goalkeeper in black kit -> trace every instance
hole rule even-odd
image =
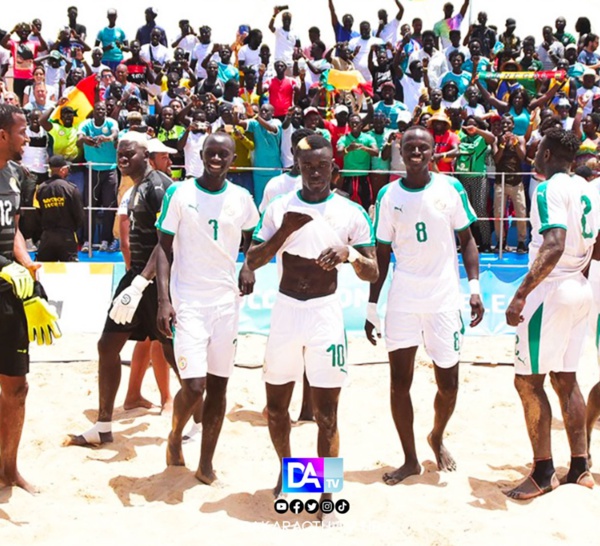
[[[9,486],[17,486],[34,493],[35,488],[24,479],[17,468],[17,456],[25,415],[25,401],[28,388],[26,376],[29,370],[28,344],[30,340],[50,344],[53,337],[60,337],[55,310],[47,304],[42,286],[34,278],[39,265],[33,262],[27,252],[24,240],[18,228],[21,194],[22,171],[16,162],[21,159],[24,147],[28,142],[26,119],[20,109],[12,105],[0,104],[0,348],[0,483]]]

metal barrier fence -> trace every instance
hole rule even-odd
[[[494,183],[498,183],[499,176],[501,185],[501,201],[506,205],[502,208],[500,217],[477,217],[477,222],[490,221],[500,221],[500,232],[497,236],[499,252],[499,258],[502,259],[504,250],[503,246],[505,228],[504,224],[506,220],[521,222],[530,222],[530,217],[518,218],[505,216],[507,203],[505,197],[506,175],[517,176],[532,176],[533,172],[523,172],[509,173],[496,171],[489,173],[474,172],[446,173],[440,173],[458,178],[464,176],[475,176],[479,177],[486,176],[489,180],[494,178]],[[95,163],[87,162],[75,164],[79,167],[86,168],[87,172],[87,206],[83,207],[86,212],[88,233],[90,239],[89,244],[88,255],[91,259],[93,252],[92,237],[93,231],[93,212],[110,211],[115,212],[119,209],[115,207],[92,207],[92,174],[94,166],[111,166],[115,164]],[[271,171],[279,173],[289,171],[289,169],[270,167],[236,167],[229,172],[231,173],[263,171]],[[366,171],[352,170],[354,176],[358,171],[362,177],[371,174],[405,175],[407,171],[391,170],[370,170]],[[172,165],[172,169],[183,169],[186,165]],[[22,207],[22,210],[36,210],[32,207]],[[339,170],[340,175],[344,177],[345,170]]]

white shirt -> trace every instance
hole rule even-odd
[[[354,57],[353,62],[355,69],[361,73],[367,82],[372,82],[372,77],[368,67],[368,58],[372,45],[380,45],[384,42],[379,38],[371,36],[366,40],[359,37],[352,38],[349,43],[349,47],[350,51],[354,51],[357,46],[361,46],[358,54]]]
[[[395,48],[399,40],[399,20],[395,17],[385,25],[379,35],[379,38],[385,43],[390,42]]]
[[[110,70],[110,67],[101,63],[100,64],[100,65],[96,67],[91,64],[89,65],[91,70],[93,74],[97,74],[101,72],[103,70]]]
[[[176,310],[182,302],[193,306],[204,307],[232,304],[238,300],[238,290],[236,276],[236,263],[242,232],[254,229],[260,218],[252,197],[248,191],[227,181],[223,189],[214,193],[201,188],[194,179],[187,179],[179,184],[172,185],[165,195],[157,224],[159,230],[174,236],[173,257],[170,284],[171,297]]]
[[[169,51],[168,48],[161,44],[154,46],[150,43],[142,46],[140,52],[140,57],[145,61],[150,64],[153,62],[163,65],[170,59]]]
[[[400,80],[404,94],[404,99],[403,101],[409,112],[413,113],[415,108],[419,102],[419,98],[426,89],[424,81],[422,79],[419,83],[405,73]]]
[[[203,79],[207,77],[206,70],[202,66],[202,62],[208,54],[212,51],[213,45],[212,42],[207,44],[199,43],[194,48],[192,55],[192,60],[196,60],[197,62],[195,69],[196,73],[196,77],[199,79]],[[212,58],[219,61],[218,54],[214,54]]]
[[[554,70],[556,65],[554,61],[549,57],[551,52],[555,58],[560,59],[564,57],[564,47],[559,40],[555,40],[550,46],[549,50],[547,50],[540,44],[537,48],[537,53],[539,61],[542,63],[544,70]]]
[[[281,195],[284,195],[293,191],[301,189],[302,185],[302,181],[301,176],[294,176],[287,173],[282,173],[282,174],[274,177],[266,184],[263,195],[263,199],[259,206],[259,212],[262,214],[265,210],[268,204],[275,198]]]
[[[285,129],[282,128],[282,132],[280,148],[280,156],[283,168],[290,168],[294,165],[294,160],[292,150],[291,136],[297,129],[291,124]]]
[[[22,164],[34,173],[45,173],[49,170],[47,164],[49,158],[47,148],[43,147],[33,147],[28,144],[24,148],[22,159]],[[43,137],[48,134],[41,126],[38,132],[34,132],[27,126],[26,131],[28,137]]]
[[[201,176],[204,171],[204,165],[200,153],[203,147],[203,144],[208,135],[203,132],[193,133],[195,132],[189,131],[186,143],[184,147],[184,154],[186,175],[189,176],[197,177]]]
[[[257,69],[260,64],[261,64],[261,60],[259,55],[260,51],[260,47],[255,50],[251,49],[247,43],[239,49],[238,56],[238,61],[244,61],[244,67],[252,67]]]
[[[275,33],[274,61],[282,60],[288,64],[293,64],[293,53],[296,42],[300,39],[293,29],[286,31],[285,31],[282,26],[276,28]]]
[[[385,186],[379,195],[376,205],[376,231],[378,241],[391,245],[396,258],[396,263],[388,298],[388,305],[399,306],[407,313],[436,313],[457,310],[461,307],[455,230],[464,230],[477,220],[463,187],[458,180],[442,174],[432,173],[430,182],[421,190],[407,189],[402,183],[402,179]]]
[[[470,59],[470,52],[468,48],[464,46],[460,45],[459,47],[455,47],[452,45],[449,46],[444,49],[444,54],[448,62],[448,66],[452,66],[450,64],[450,55],[453,51],[457,51],[461,52],[464,56],[464,60],[467,61],[466,60]]]
[[[582,103],[584,104],[583,109],[583,117],[592,113],[593,106],[592,101],[594,95],[600,93],[600,87],[594,86],[590,89],[585,89],[584,87],[580,87],[577,91],[576,94],[578,101],[581,96],[584,96]]]
[[[561,228],[566,230],[565,250],[554,268],[545,280],[560,280],[580,273],[588,265],[596,238],[600,229],[600,196],[596,188],[581,177],[559,172],[546,181],[540,182],[536,190],[531,209],[532,239],[529,248],[529,268],[533,264],[543,240],[543,233],[550,228]]]
[[[316,203],[308,203],[302,199],[300,191],[296,191],[275,199],[268,205],[253,235],[254,241],[261,242],[270,240],[280,227],[286,212],[298,212],[310,215],[314,219],[288,237],[277,253],[277,261],[280,266],[283,252],[309,259],[317,259],[325,249],[338,245],[367,246],[374,246],[375,242],[371,221],[362,207],[348,199],[332,193],[323,201]]]
[[[194,49],[199,42],[198,37],[192,34],[188,34],[180,41],[177,47],[182,49],[189,54],[189,59],[191,60]],[[181,33],[179,33],[175,39],[174,43],[181,38]]]
[[[413,61],[418,60],[422,61],[425,58],[429,58],[428,74],[430,82],[432,88],[441,88],[441,80],[448,70],[448,66],[446,58],[442,52],[434,49],[432,56],[428,55],[424,49],[419,50],[414,52],[410,55],[408,65]]]

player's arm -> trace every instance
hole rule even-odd
[[[600,231],[597,235],[595,243],[593,248],[592,257],[593,260],[600,261]]]
[[[511,326],[516,326],[524,320],[521,314],[524,307],[527,296],[550,274],[560,259],[565,249],[566,233],[566,229],[562,227],[552,227],[543,232],[543,241],[535,260],[516,292],[506,311],[506,315],[507,323]]]
[[[373,334],[374,329],[379,339],[381,336],[381,322],[377,313],[377,304],[382,288],[387,276],[391,259],[391,244],[378,241],[376,249],[376,257],[378,269],[378,277],[370,286],[369,298],[367,306],[367,315],[364,328],[366,336],[371,344],[376,345],[376,340]]]
[[[255,282],[255,276],[254,271],[249,268],[246,261],[244,261],[238,277],[238,285],[240,292],[241,296],[252,294]],[[242,231],[242,251],[245,257],[246,256],[252,242],[252,236],[253,230]]]
[[[265,241],[256,240],[256,233],[246,256],[246,263],[252,272],[270,262],[285,242],[290,235],[312,220],[312,217],[306,214],[294,212],[285,212],[281,225],[269,240]],[[262,222],[268,211],[263,216]]]
[[[172,337],[171,326],[176,324],[176,316],[170,300],[169,289],[169,283],[171,271],[171,260],[174,236],[159,230],[158,233],[158,244],[156,248],[157,254],[156,253],[157,272],[156,281],[157,285],[158,301],[157,326],[159,331],[164,335],[168,337]]]
[[[470,228],[457,232],[461,247],[461,252],[469,284],[471,295],[470,299],[471,315],[470,327],[475,327],[482,321],[484,313],[484,307],[481,299],[479,281],[479,254],[475,240],[472,235]]]
[[[41,264],[33,261],[28,253],[24,237],[18,227],[19,223],[19,215],[15,215],[15,220],[16,228],[13,248],[13,252],[16,262],[27,268],[31,273],[34,278],[35,276],[35,271],[41,267]]]

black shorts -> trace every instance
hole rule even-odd
[[[125,324],[117,324],[108,315],[104,326],[103,333],[130,333],[130,340],[143,341],[148,338],[152,340],[158,340],[164,343],[168,341],[158,330],[157,325],[158,300],[156,283],[153,282],[146,287],[143,293],[142,297],[133,317],[132,322]],[[126,288],[130,286],[137,273],[134,273],[130,270],[125,273],[116,290],[113,299]]]
[[[18,377],[25,376],[29,371],[29,343],[27,322],[22,301],[17,298],[11,289],[0,291],[0,374]]]
[[[75,235],[71,230],[46,230],[42,232],[37,255],[37,261],[47,261],[74,262],[78,261],[78,247]]]

